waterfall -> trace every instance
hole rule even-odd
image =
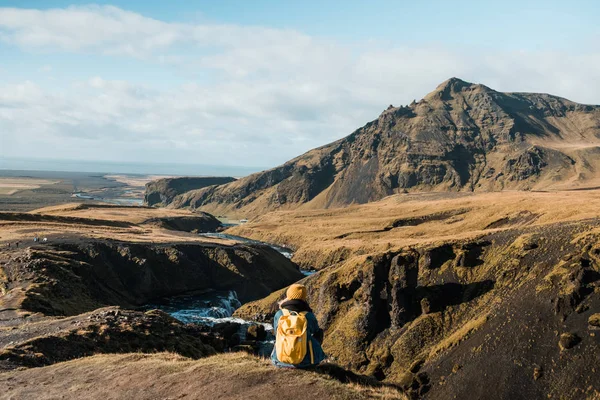
[[[222,322],[235,322],[244,325],[250,324],[250,322],[239,318],[232,317],[235,310],[241,306],[240,302],[235,291],[217,292],[216,291],[194,296],[180,296],[168,299],[167,303],[158,305],[152,304],[146,306],[146,308],[158,308],[168,313],[177,319],[185,323],[191,323],[209,326]],[[272,330],[271,324],[263,324],[267,330]]]

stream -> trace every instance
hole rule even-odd
[[[237,241],[241,243],[249,244],[262,245],[266,245],[270,247],[279,252],[287,258],[291,259],[293,255],[293,251],[291,249],[280,246],[270,243],[251,239],[239,236],[223,233],[201,233],[198,235],[205,237],[212,238],[227,239]]]
[[[273,333],[273,326],[268,323],[263,323],[232,317],[235,310],[241,306],[240,302],[235,291],[210,291],[202,295],[179,296],[170,298],[159,304],[149,304],[146,308],[160,309],[166,312],[183,323],[187,323],[196,324],[212,328],[218,325],[230,323],[239,324],[239,329],[237,333],[242,344],[246,339],[248,328],[252,325],[262,325],[265,329],[266,335],[265,340],[256,342],[258,346],[258,355],[265,357],[269,357],[273,348],[275,340]]]
[[[95,196],[88,194],[84,192],[75,192],[72,196],[77,198],[89,200],[93,200],[117,205],[136,206],[143,206],[143,199],[136,198],[130,197],[109,197]]]
[[[235,310],[241,306],[235,291],[210,291],[199,295],[179,296],[167,299],[159,304],[148,304],[147,308],[161,309],[180,321],[184,323],[190,323],[213,327],[218,324],[227,323],[236,323],[241,325],[238,333],[242,341],[246,339],[247,330],[250,325],[263,325],[267,335],[266,340],[259,342],[259,355],[269,357],[274,345],[273,325],[267,323],[261,323],[233,317]],[[242,243],[268,245],[289,259],[293,256],[293,251],[289,249],[269,243],[223,233],[201,233],[200,236],[235,240]],[[309,276],[317,271],[301,270],[302,274]]]

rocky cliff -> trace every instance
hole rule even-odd
[[[190,243],[168,244],[151,244],[97,240],[51,244],[10,252],[11,256],[0,268],[0,307],[52,315],[73,315],[107,306],[138,307],[154,299],[207,290],[235,290],[242,302],[268,295],[274,290],[295,282],[303,276],[294,264],[281,254],[267,246],[223,245]]]
[[[419,101],[403,107],[391,106],[376,119],[341,140],[310,151],[276,168],[249,176],[227,184],[195,190],[176,196],[171,204],[175,207],[200,208],[209,212],[245,215],[259,214],[270,210],[296,208],[303,205],[312,208],[330,207],[369,202],[398,192],[451,191],[481,191],[577,188],[600,185],[600,177],[596,171],[600,170],[600,107],[580,104],[548,94],[522,93],[501,93],[480,84],[472,84],[452,77]]]
[[[600,252],[599,220],[593,219],[587,221],[520,227],[483,233],[474,239],[437,241],[409,246],[401,249],[354,257],[325,269],[306,279],[312,305],[325,332],[324,350],[338,362],[358,372],[399,384],[410,390],[414,398],[442,399],[575,398],[594,398],[600,394],[600,362],[597,355],[600,350]],[[283,289],[260,301],[247,304],[236,312],[237,316],[270,319],[277,308],[276,302],[284,293]]]
[[[204,212],[196,211],[193,215],[183,216],[168,216],[151,218],[144,221],[143,223],[147,225],[154,226],[170,230],[178,231],[204,233],[209,232],[215,232],[224,226],[221,222],[211,214]]]
[[[180,177],[176,178],[165,178],[152,181],[146,184],[144,200],[144,204],[150,206],[167,206],[177,195],[188,192],[192,190],[199,189],[215,185],[219,185],[235,181],[235,178],[229,177]]]

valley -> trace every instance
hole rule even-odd
[[[28,368],[34,368],[37,379],[43,379],[44,370],[55,377],[54,367],[74,359],[75,380],[83,379],[84,363],[93,362],[88,366],[106,371],[105,361],[115,366],[114,374],[129,374],[130,368],[139,368],[144,361],[136,357],[122,364],[114,356],[131,353],[153,354],[144,359],[157,367],[154,373],[149,363],[147,374],[163,374],[162,365],[187,361],[192,363],[178,364],[211,382],[214,371],[233,370],[239,378],[237,385],[254,385],[255,375],[270,370],[266,362],[245,353],[268,355],[274,345],[264,328],[273,329],[270,325],[230,317],[240,304],[267,296],[275,290],[305,278],[296,265],[278,251],[265,244],[250,240],[240,241],[226,235],[201,236],[198,232],[213,232],[222,225],[216,218],[206,213],[139,207],[73,203],[24,212],[0,212],[0,380],[6,389],[0,398],[11,398],[31,395],[23,385],[14,385]],[[268,374],[271,385],[285,380],[299,386],[308,382],[325,395],[338,399],[404,398],[404,394],[397,389],[340,369],[336,371],[323,370],[292,378],[272,371]],[[131,387],[132,381],[123,381],[118,397],[132,395],[142,387]],[[101,384],[76,395],[95,397],[105,395],[105,386]],[[259,385],[252,389],[244,387],[242,398],[257,398],[265,390]],[[221,391],[230,383],[218,379],[209,390]],[[190,390],[200,390],[188,376],[188,384],[176,379]],[[51,390],[44,394],[51,398],[57,394]],[[219,355],[205,362],[200,360],[213,355]],[[46,241],[33,241],[34,237],[44,237]],[[107,358],[90,356],[105,354]],[[352,386],[341,382],[355,382]]]
[[[354,399],[600,399],[600,184],[597,158],[600,109],[546,94],[501,92],[452,77],[418,102],[385,110],[378,118],[344,138],[308,152],[276,168],[236,179],[229,177],[137,177],[124,174],[88,177],[86,193],[124,193],[145,203],[137,206],[119,205],[78,197],[27,198],[28,193],[75,184],[49,176],[4,182],[5,197],[24,196],[0,210],[0,381],[8,388],[0,398],[32,397],[28,383],[46,386],[48,399],[67,389],[71,396],[133,398],[143,390],[161,398],[172,386],[180,397],[203,390],[217,398],[238,399],[272,397],[280,384],[297,391],[308,385],[325,398]],[[276,369],[267,362],[274,340],[271,323],[288,286],[298,281],[307,287],[309,302],[324,333],[325,362],[305,372]],[[107,379],[117,384],[108,391],[104,388]]]
[[[7,211],[29,211],[40,208],[68,203],[99,203],[123,205],[142,205],[144,193],[146,183],[160,177],[153,175],[89,173],[83,172],[53,171],[16,170],[0,169],[0,209]]]

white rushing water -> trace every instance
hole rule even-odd
[[[268,323],[264,323],[249,321],[239,318],[232,317],[234,311],[241,306],[240,302],[235,291],[215,291],[200,295],[180,296],[168,299],[165,303],[159,304],[149,304],[147,308],[157,308],[163,310],[182,322],[195,324],[212,327],[217,324],[221,323],[230,322],[240,324],[240,327],[237,333],[242,341],[246,339],[248,327],[255,324],[262,325],[265,329],[267,336],[265,341],[258,342],[258,354],[267,358],[270,354],[274,345],[273,326]]]
[[[201,295],[180,296],[168,299],[164,303],[147,305],[151,308],[158,308],[168,313],[175,318],[185,323],[192,323],[211,327],[218,323],[231,322],[240,324],[239,334],[241,339],[245,341],[248,326],[255,324],[263,325],[267,334],[267,340],[259,343],[259,355],[269,356],[274,344],[273,328],[271,324],[255,322],[233,317],[235,310],[241,306],[235,291],[212,291]],[[276,250],[286,257],[291,259],[293,252],[289,249],[269,243],[254,240],[238,236],[222,233],[201,233],[200,236],[234,240],[241,243],[266,245]],[[310,276],[317,271],[301,270],[302,275]]]
[[[155,308],[163,310],[182,322],[209,326],[213,326],[218,323],[229,322],[237,323],[247,327],[248,325],[255,324],[263,325],[267,331],[274,329],[271,324],[255,322],[233,317],[234,311],[241,306],[240,302],[235,291],[213,291],[199,295],[179,296],[167,299],[164,303],[158,304],[148,304],[146,308]]]

